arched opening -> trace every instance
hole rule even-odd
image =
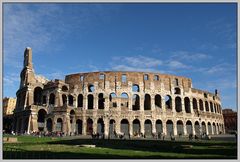
[[[180,87],[179,89],[178,87],[174,89],[174,94],[181,94],[181,92]]]
[[[95,91],[94,87],[95,86],[91,84],[89,85],[88,86],[88,92],[94,92]]]
[[[129,123],[127,119],[122,119],[121,122],[120,129],[121,133],[124,133],[126,137],[127,136],[129,135]]]
[[[215,123],[213,121],[213,134],[217,134],[216,127]]]
[[[62,86],[62,90],[63,92],[67,92],[68,90],[67,86]]]
[[[198,137],[200,134],[200,125],[198,121],[196,121],[194,125],[195,133]]]
[[[185,97],[184,99],[185,109],[186,113],[191,113],[190,106],[190,101],[188,97]]]
[[[152,135],[152,124],[151,120],[147,119],[148,120],[145,120],[144,124],[145,136],[147,137],[151,137]]]
[[[53,125],[52,120],[53,119],[49,118],[47,120],[47,130],[48,132],[52,132],[52,127]]]
[[[169,119],[166,123],[167,131],[167,136],[169,136],[173,135],[173,122],[170,120]]]
[[[121,108],[122,110],[126,110],[127,112],[128,108],[128,100],[129,102],[128,94],[126,93],[122,93],[121,96]]]
[[[104,104],[105,100],[103,96],[103,93],[100,93],[98,96],[98,109],[104,109]]]
[[[194,97],[193,100],[193,109],[196,110],[198,109],[197,102],[197,101]]]
[[[186,123],[187,134],[193,134],[192,122],[188,120]]]
[[[165,95],[165,105],[166,109],[172,109],[172,101],[171,96],[167,95],[166,97]]]
[[[158,119],[157,121],[156,119],[156,132],[158,133],[162,133],[163,132],[162,127],[162,121]]]
[[[156,96],[155,94],[155,108],[162,108],[161,103],[161,96],[157,94]]]
[[[104,122],[102,118],[99,118],[97,122],[97,133],[101,134],[100,135],[104,134]]]
[[[88,109],[93,109],[94,103],[94,98],[92,94],[89,94],[88,97]]]
[[[132,100],[132,109],[133,111],[140,110],[140,100],[139,95],[135,94],[134,93]]]
[[[117,97],[115,93],[111,93],[109,97],[109,99],[110,103],[109,101],[109,107],[112,108],[116,108],[117,106]]]
[[[201,129],[202,129],[201,132],[202,130],[202,134],[206,134],[206,126],[205,122],[202,122]]]
[[[73,106],[73,96],[71,95],[68,96],[69,106]]]
[[[180,97],[176,97],[175,100],[175,106],[176,112],[181,112],[182,111],[182,107],[181,98]]]
[[[63,129],[63,122],[61,118],[59,118],[57,119],[56,128],[57,133],[58,132],[62,132],[63,131],[62,127]]]
[[[151,110],[151,98],[149,94],[145,94],[144,101],[144,110]]]
[[[67,97],[64,93],[62,96],[63,107],[65,105],[67,105]]]
[[[89,118],[87,120],[87,130],[86,131],[87,135],[91,135],[93,132],[93,120]]]
[[[115,120],[111,119],[109,122],[109,138],[111,138],[115,137],[115,132],[114,134],[115,130],[115,122],[116,124]]]
[[[144,74],[144,81],[149,80],[149,78],[148,74]]]
[[[140,91],[139,86],[140,85],[134,84],[133,83],[132,90],[134,92],[139,92]]]
[[[75,125],[75,112],[76,111],[72,110],[70,112],[70,120],[71,128],[70,128],[72,133],[76,132],[75,131],[76,126]]]
[[[199,106],[201,111],[204,111],[203,102],[200,98],[199,102]]]
[[[38,129],[39,131],[43,131],[45,126],[45,118],[47,114],[47,113],[44,109],[40,109],[38,112],[38,120],[37,118],[38,125]]]
[[[38,87],[37,86],[34,90],[34,105],[41,105],[42,103],[42,88]]]
[[[78,107],[83,107],[83,96],[84,95],[80,94],[78,96]]]
[[[140,121],[138,119],[134,119],[136,120],[133,120],[133,135],[135,136],[139,136],[141,132],[140,129]]]
[[[215,111],[213,109],[213,105],[211,101],[210,104],[210,108],[211,112]]]
[[[47,103],[47,98],[45,94],[43,97],[43,104],[46,105]]]
[[[183,135],[184,134],[183,129],[183,122],[180,120],[178,120],[177,123],[177,133],[179,137]]]
[[[52,92],[50,95],[49,101],[49,105],[50,105],[54,106],[55,104],[55,96]]]
[[[209,111],[209,106],[207,101],[205,101],[205,110],[208,111]]]
[[[216,110],[216,104],[214,104],[214,112],[217,113]]]
[[[76,122],[76,133],[79,134],[77,135],[82,134],[82,124],[83,124],[82,120],[78,119]]]
[[[212,127],[210,122],[208,122],[208,134],[211,135],[212,133]]]

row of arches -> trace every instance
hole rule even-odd
[[[193,110],[197,110],[204,111],[204,106],[206,111],[214,113],[220,113],[221,115],[221,106],[218,104],[211,101],[210,102],[206,101],[204,103],[202,99],[199,99],[199,103],[198,103],[196,98],[192,98],[192,104]],[[181,112],[183,111],[183,107],[182,106],[184,102],[184,108],[186,113],[192,113],[191,110],[191,105],[189,97],[185,97],[183,100],[180,96],[176,96],[175,99],[175,108],[176,112]],[[34,104],[38,105],[42,103],[46,105],[46,95],[41,98],[42,94],[42,91],[40,87],[36,87],[34,91]],[[65,105],[74,106],[74,102],[75,98],[71,95],[62,94],[62,105]],[[132,99],[132,110],[140,110],[140,96],[137,94],[133,94]],[[117,95],[114,93],[110,93],[109,98],[109,107],[118,107],[119,102],[118,99]],[[122,108],[129,108],[129,98],[128,94],[124,92],[120,95],[121,100],[121,104],[120,102]],[[145,94],[144,97],[144,110],[151,110],[152,108],[152,101],[151,103],[152,98],[149,94]],[[105,102],[104,94],[99,92],[98,97],[98,109],[104,109],[106,105]],[[154,103],[155,108],[162,108],[163,106],[162,99],[161,95],[157,94],[154,97]],[[168,109],[172,110],[172,101],[173,103],[172,98],[169,94],[164,97],[165,104],[165,108]],[[93,109],[94,107],[94,98],[93,94],[88,94],[87,99],[88,106],[87,109]],[[77,98],[77,107],[83,107],[83,100],[84,98],[82,94],[79,94]],[[49,105],[55,105],[55,96],[52,92],[49,97]]]
[[[202,122],[200,127],[200,124],[197,120],[193,125],[191,121],[187,121],[185,124],[180,120],[178,120],[176,124],[176,129],[177,134],[175,134],[176,135],[183,135],[194,134],[199,135],[204,133],[212,135],[213,134],[218,134],[223,131],[223,127],[222,125],[217,123],[218,124],[207,122],[209,123]],[[132,130],[131,134],[134,136],[138,135],[142,133],[143,133],[141,127],[143,126],[144,131],[144,135],[147,137],[151,137],[153,132],[153,126],[152,121],[148,119],[144,121],[144,125],[141,125],[141,124],[140,120],[136,119],[132,121]],[[83,122],[81,119],[77,119],[75,123],[71,123],[71,129],[72,133],[81,134],[83,134]],[[120,132],[126,134],[124,135],[129,135],[131,130],[130,129],[130,124],[128,120],[123,118],[120,122]],[[166,123],[166,134],[167,136],[174,135],[174,132],[174,124],[172,120],[168,120]],[[95,133],[103,134],[105,130],[105,126],[104,122],[102,118],[99,118],[97,122],[97,132],[94,132]],[[90,136],[93,132],[93,121],[91,118],[88,118],[86,122],[87,123],[86,128],[86,134]],[[108,131],[110,136],[114,134],[115,131],[116,133],[116,122],[113,118],[109,122],[109,131]],[[156,120],[155,125],[155,127],[156,133],[163,133],[163,124],[161,120]],[[62,132],[63,130],[63,120],[59,117],[55,126],[55,131],[58,131]],[[51,132],[53,127],[53,123],[51,118],[50,118],[48,119],[47,120],[47,130]],[[184,133],[184,129],[186,129],[186,133]]]

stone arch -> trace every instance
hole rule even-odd
[[[178,95],[175,99],[175,106],[176,112],[181,112],[182,110],[182,106],[181,99]]]
[[[201,129],[202,133],[202,134],[206,134],[206,130],[207,130],[205,122],[203,120],[201,127],[202,131]]]
[[[134,119],[133,122],[133,135],[136,136],[140,135],[141,131],[140,121],[138,119]]]
[[[129,134],[129,123],[127,119],[123,119],[122,118],[120,127],[121,133],[124,133],[127,137]]]
[[[158,93],[156,96],[155,94],[155,108],[162,108],[162,102],[161,104],[162,100],[161,102],[161,97]]]
[[[217,113],[216,107],[216,103],[214,103],[214,113]]]
[[[212,125],[213,130],[213,134],[217,134],[216,125],[214,121]]]
[[[180,96],[181,92],[181,91],[179,87],[176,87],[174,90],[174,94],[179,94]]]
[[[34,90],[34,105],[41,105],[42,103],[42,88],[40,87],[36,87]]]
[[[144,124],[144,128],[145,136],[148,137],[152,136],[152,124],[151,120],[147,119],[148,120],[145,120]]]
[[[49,105],[55,105],[55,94],[51,93],[49,99]]]
[[[173,131],[174,133],[173,128],[173,124],[172,120],[167,120],[166,124],[167,130],[166,134],[167,132],[167,136],[173,135]]]
[[[172,109],[172,99],[170,95],[166,95],[165,98],[165,105],[166,109]]]
[[[76,121],[76,133],[79,134],[77,135],[82,134],[82,130],[83,126],[82,128],[83,123],[82,120],[78,119]]]
[[[89,84],[88,87],[88,92],[94,92],[95,90],[95,88],[93,84]]]
[[[209,111],[209,106],[207,101],[205,101],[205,110],[208,111]]]
[[[140,110],[140,99],[139,95],[135,94],[134,94],[132,98],[132,110],[136,111],[134,110]]]
[[[67,92],[68,90],[67,86],[63,85],[65,86],[62,86],[62,90],[63,92]]]
[[[191,113],[190,104],[190,99],[187,97],[184,98],[185,112],[187,113]]]
[[[45,120],[47,113],[45,109],[40,109],[38,112],[38,120],[37,118],[38,125],[38,129],[39,131],[43,131],[45,127]]]
[[[47,99],[46,95],[43,95],[42,100],[43,105],[46,105],[47,103]]]
[[[184,135],[183,122],[182,120],[178,120],[177,123],[177,133],[179,136]]]
[[[193,130],[192,123],[189,119],[186,123],[187,134],[192,134],[193,132]]]
[[[86,131],[87,135],[91,135],[93,132],[93,120],[90,118],[88,118],[87,121],[87,125],[86,129],[88,129]]]
[[[104,134],[104,122],[102,118],[99,118],[97,122],[97,133],[101,134],[99,135]]]
[[[198,107],[196,98],[193,98],[193,102],[192,100],[193,104],[192,102],[193,106],[193,110],[198,110]]]
[[[195,121],[194,126],[195,134],[198,136],[200,136],[200,125],[198,121]]]
[[[199,107],[201,111],[204,111],[203,102],[200,98],[199,103]]]
[[[104,105],[106,104],[104,103],[105,101],[103,94],[104,93],[99,93],[98,98],[98,109],[104,109],[105,106]]]
[[[210,134],[211,136],[212,132],[212,127],[210,122],[208,122],[208,134]]]
[[[53,123],[51,118],[48,118],[47,121],[47,130],[48,132],[52,132]]]
[[[151,110],[151,96],[149,94],[145,94],[144,101],[144,110]]]
[[[128,94],[126,93],[122,93],[121,96],[121,109],[123,109],[128,110],[129,100]]]
[[[133,84],[132,88],[132,92],[140,92],[140,89],[138,84]]]
[[[56,127],[56,131],[58,132],[62,132],[63,130],[63,122],[62,118],[58,118],[57,120]]]
[[[67,97],[64,93],[62,96],[62,100],[63,106],[66,105],[67,105]]]
[[[115,137],[115,131],[116,133],[115,128],[116,123],[114,119],[111,119],[109,122],[109,138],[111,138]]]
[[[109,102],[110,100],[109,105],[109,107],[112,108],[114,107],[115,109],[117,106],[117,95],[115,93],[111,93],[109,96]]]
[[[163,131],[162,125],[162,121],[158,119],[157,121],[156,119],[156,132],[158,133],[162,133]]]
[[[72,95],[68,95],[68,102],[69,106],[73,106],[73,101],[74,99]]]
[[[94,105],[94,96],[91,94],[89,94],[88,97],[88,109],[93,109]]]
[[[210,108],[211,112],[214,112],[213,108],[213,104],[214,103],[210,102]]]
[[[83,107],[83,96],[84,95],[80,94],[78,96],[78,107]]]

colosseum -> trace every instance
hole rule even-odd
[[[21,80],[19,89],[16,93],[17,97],[16,109],[14,111],[14,131],[20,133],[43,132],[62,132],[66,135],[90,135],[94,133],[98,133],[110,139],[114,134],[124,134],[130,137],[134,137],[140,134],[150,138],[154,133],[162,133],[167,136],[172,135],[189,135],[187,134],[199,135],[204,133],[209,134],[218,134],[225,133],[220,97],[217,90],[213,93],[193,88],[191,79],[184,77],[159,73],[141,72],[113,71],[106,71],[83,73],[72,74],[65,76],[65,80],[54,79],[50,81],[40,77],[34,73],[32,61],[32,49],[28,47],[24,53],[24,65],[20,75]]]

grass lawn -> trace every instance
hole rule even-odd
[[[3,158],[6,159],[180,159],[186,158],[189,159],[237,159],[237,142],[213,141],[195,141],[191,142],[187,141],[183,142],[177,141],[144,140],[119,140],[85,139],[74,139],[66,137],[65,138],[61,138],[41,137],[41,138],[29,136],[17,136],[19,143],[3,143]],[[93,148],[80,147],[81,144],[93,144],[97,146]],[[191,148],[187,147],[191,144]]]

